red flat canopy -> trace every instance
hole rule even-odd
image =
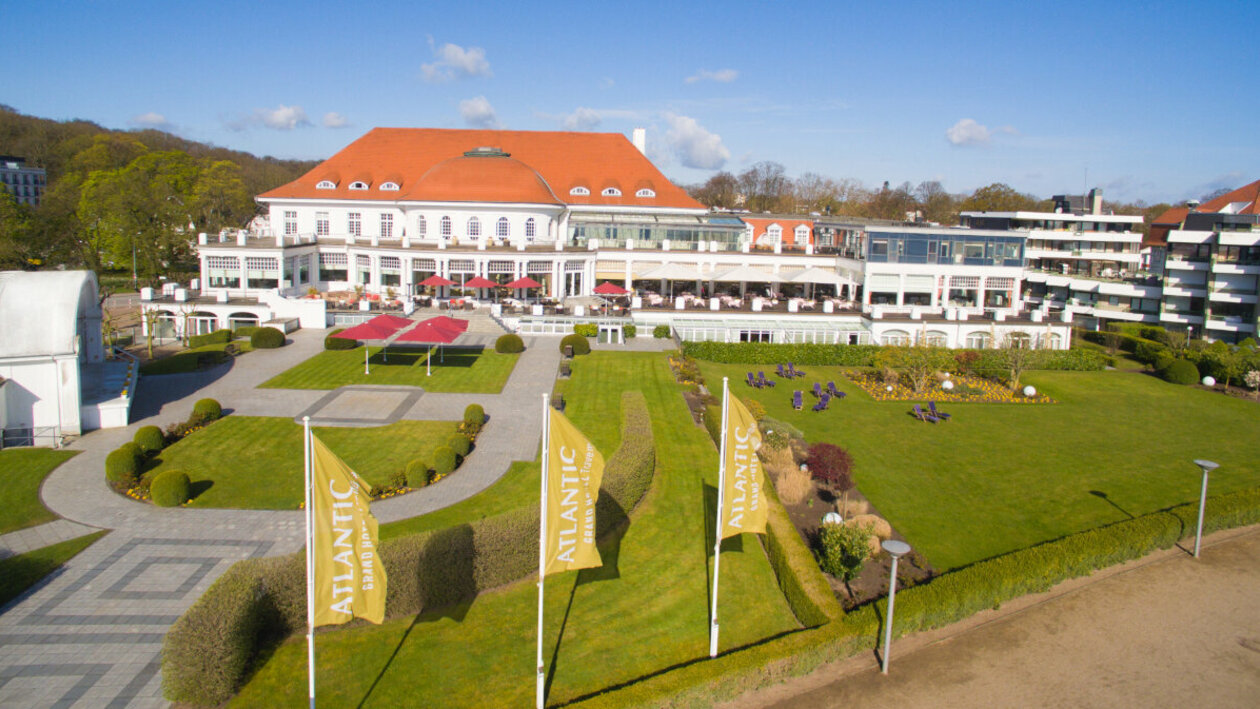
[[[594,288],[594,293],[602,295],[624,295],[629,294],[630,291],[609,281],[605,281]]]
[[[390,328],[396,331],[412,325],[416,322],[409,318],[388,314],[381,314],[367,321],[370,324],[383,327]]]
[[[499,286],[499,284],[486,278],[479,276],[477,276],[464,283],[463,287],[480,288],[495,288]]]
[[[457,332],[430,321],[422,321],[412,328],[405,331],[396,338],[394,342],[412,342],[434,344],[450,344],[463,332]]]
[[[524,277],[506,284],[506,288],[520,289],[539,288],[543,286],[532,278]]]
[[[450,286],[457,285],[455,282],[438,275],[433,275],[419,283],[418,285],[425,286]]]
[[[332,335],[337,338],[355,340],[384,340],[394,335],[399,328],[387,327],[370,322],[365,322]]]

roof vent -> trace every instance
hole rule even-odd
[[[465,151],[464,156],[469,157],[510,157],[510,154],[497,147],[492,147],[482,146],[466,152]]]
[[[1192,211],[1198,208],[1201,204],[1199,200],[1192,200],[1194,199],[1186,201],[1185,205],[1188,209]]]

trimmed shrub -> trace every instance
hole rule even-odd
[[[1134,359],[1148,366],[1153,366],[1160,357],[1161,354],[1170,350],[1167,347],[1157,342],[1151,341],[1138,342],[1134,352]]]
[[[206,334],[196,335],[189,337],[189,348],[196,348],[214,344],[227,344],[232,338],[232,331],[229,329],[219,329]]]
[[[508,333],[497,338],[495,345],[495,352],[505,354],[521,353],[525,349],[523,341],[519,335],[512,333]]]
[[[432,452],[433,465],[433,469],[436,474],[441,475],[449,474],[455,470],[457,466],[457,460],[455,451],[448,446],[439,446]]]
[[[358,344],[355,340],[343,338],[334,337],[334,335],[343,332],[346,328],[337,328],[331,332],[324,338],[324,349],[337,351],[354,349]]]
[[[260,326],[241,326],[236,328],[232,332],[232,338],[235,339],[249,338]]]
[[[137,469],[139,472],[142,468],[142,464],[145,458],[144,450],[134,442],[125,442],[117,449],[125,451],[137,461]]]
[[[789,362],[799,365],[828,366],[873,366],[875,354],[888,347],[877,345],[853,345],[742,343],[698,342],[684,342],[682,350],[685,355],[714,363],[774,365]],[[1106,356],[1097,350],[1071,349],[1067,350],[1033,350],[1029,352],[1030,365],[1026,369],[1074,371],[1100,371],[1106,368]],[[975,352],[974,359],[967,355],[971,368],[978,374],[989,376],[1003,373],[1007,369],[1003,361],[1005,351],[998,349],[955,350],[955,360],[964,352]]]
[[[566,347],[572,347],[572,351],[575,356],[589,354],[591,350],[589,340],[585,337],[576,333],[564,336],[560,343],[560,351],[565,353]]]
[[[580,323],[574,325],[574,334],[575,334],[585,337],[596,337],[598,334],[598,325],[593,323]]]
[[[868,556],[868,539],[870,534],[866,529],[831,523],[822,524],[819,533],[819,565],[822,570],[836,578],[845,581],[851,581],[859,575]]]
[[[192,419],[198,419],[206,422],[216,420],[222,416],[222,408],[218,401],[212,398],[203,398],[195,403],[192,414]]]
[[[136,431],[133,441],[144,453],[149,455],[161,451],[165,445],[165,439],[160,428],[156,426],[151,425],[142,427]]]
[[[669,325],[662,324],[654,327],[653,332],[653,337],[659,339],[668,339],[671,335],[671,329]]]
[[[471,448],[471,440],[466,436],[458,433],[451,436],[448,441],[448,447],[452,449],[461,459],[467,456]]]
[[[107,480],[115,490],[124,491],[134,485],[138,480],[138,461],[133,449],[121,447],[107,454],[105,462],[105,472]]]
[[[627,324],[622,327],[624,337],[628,339],[633,338],[637,336],[637,326],[631,324]]]
[[[165,470],[156,475],[150,483],[150,493],[152,501],[158,506],[167,507],[178,506],[188,501],[190,497],[191,482],[188,475],[184,472],[179,470]]]
[[[259,327],[250,335],[250,343],[253,348],[258,349],[273,349],[281,347],[285,344],[285,334],[278,329],[273,327]]]
[[[759,427],[763,433],[768,433],[772,431],[785,434],[788,438],[804,439],[805,435],[801,430],[786,422],[765,415],[759,422]]]
[[[485,423],[485,415],[484,408],[479,404],[474,403],[467,406],[463,415],[463,424],[466,432],[476,435]]]
[[[597,536],[601,536],[627,519],[630,511],[638,504],[650,486],[654,472],[655,462],[654,439],[645,397],[640,391],[622,392],[621,402],[622,422],[620,446],[607,461],[597,504]]]
[[[1194,364],[1184,359],[1178,359],[1173,362],[1161,373],[1164,379],[1171,383],[1183,385],[1191,385],[1196,383],[1199,378],[1199,373]]]
[[[408,487],[417,488],[421,488],[427,486],[431,481],[430,465],[424,460],[420,459],[413,459],[407,463],[405,470],[406,483]]]

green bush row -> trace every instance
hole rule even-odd
[[[233,335],[231,329],[219,329],[203,335],[195,335],[190,337],[188,345],[191,349],[213,344],[225,344],[231,341]]]
[[[591,350],[589,340],[584,336],[575,333],[564,336],[561,340],[559,348],[562,353],[565,352],[566,348],[571,347],[574,356],[589,354]]]
[[[877,353],[888,347],[877,345],[778,344],[751,343],[683,342],[683,353],[696,359],[719,363],[769,365],[788,363],[804,366],[871,366]],[[1066,350],[1033,350],[1029,369],[1083,371],[1100,371],[1106,367],[1103,354],[1092,350],[1070,349]],[[1002,362],[1004,349],[981,349],[975,350],[957,349],[948,351],[956,358],[960,353],[975,352],[977,357],[972,367],[980,372],[1003,372],[1006,368]]]
[[[594,323],[580,323],[574,325],[574,334],[575,334],[585,337],[596,337],[598,334],[598,325]]]
[[[165,638],[162,665],[163,687],[167,700],[199,706],[216,706],[228,700],[239,688],[260,651],[305,628],[306,614],[304,553],[241,561],[234,565],[177,621]],[[388,569],[387,618],[447,608],[466,602],[478,593],[519,579],[537,571],[539,514],[537,504],[468,523],[383,541],[379,548],[382,564]],[[654,468],[654,442],[645,399],[640,392],[627,392],[622,399],[623,422],[621,447],[608,461],[600,493],[599,532],[603,535],[624,520],[613,511],[618,507],[626,515],[642,498],[650,484]]]
[[[273,327],[259,327],[252,332],[250,336],[250,343],[253,348],[258,349],[272,349],[282,347],[285,343],[285,334],[280,330]]]
[[[249,339],[255,331],[259,329],[259,326],[239,326],[232,331],[232,337],[235,339]]]
[[[843,611],[828,583],[821,573],[813,555],[804,542],[778,498],[772,482],[767,476],[765,488],[768,507],[767,529],[761,540],[781,591],[798,621],[807,628],[817,627],[843,615]]]
[[[653,328],[653,337],[659,339],[668,339],[671,335],[671,329],[669,325],[661,324],[663,325],[658,325]]]

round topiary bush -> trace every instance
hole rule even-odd
[[[427,486],[431,481],[431,475],[429,463],[421,459],[414,459],[407,463],[405,470],[406,482],[409,488],[421,488]]]
[[[463,420],[465,429],[475,433],[481,428],[485,420],[485,415],[484,408],[479,404],[474,403],[467,406],[463,416]]]
[[[628,324],[623,326],[623,336],[627,339],[631,339],[637,337],[637,327],[632,324]]]
[[[136,431],[133,441],[145,454],[152,454],[162,450],[165,444],[165,440],[162,432],[159,427],[150,425],[142,427]]]
[[[138,470],[137,459],[132,448],[121,447],[107,454],[105,462],[105,472],[107,480],[116,490],[123,491],[133,486],[138,481]],[[133,446],[135,444],[124,444]]]
[[[192,417],[204,421],[210,421],[218,419],[222,416],[222,408],[219,402],[212,398],[204,398],[196,402],[193,409]]]
[[[449,438],[448,445],[458,456],[462,458],[467,456],[471,448],[471,441],[468,437],[461,434],[454,434]]]
[[[560,352],[565,352],[567,347],[572,347],[573,356],[589,354],[591,350],[589,342],[586,337],[576,334],[565,335],[560,342]]]
[[[521,337],[517,334],[509,333],[501,336],[496,340],[495,347],[495,352],[507,354],[523,352],[525,348]]]
[[[439,446],[434,451],[432,455],[433,459],[433,463],[432,467],[435,473],[441,475],[448,474],[455,470],[457,463],[456,452],[448,446]]]
[[[250,336],[250,342],[252,347],[256,349],[271,349],[278,348],[284,345],[285,341],[284,333],[273,327],[260,327],[253,332]]]
[[[671,335],[671,329],[669,325],[662,324],[654,327],[653,332],[653,337],[659,339],[668,339]]]
[[[172,507],[181,505],[189,500],[191,483],[187,474],[179,470],[167,470],[155,475],[150,484],[150,495],[154,504],[165,507]]]
[[[130,456],[131,455],[136,462],[137,470],[139,471],[145,456],[144,450],[134,442],[126,442],[120,446],[118,450],[126,450]]]
[[[354,340],[345,338],[333,337],[346,329],[344,328],[339,328],[334,330],[325,337],[324,346],[324,350],[347,350],[354,349],[358,343]]]
[[[1197,382],[1199,377],[1198,371],[1194,364],[1185,359],[1178,359],[1162,371],[1162,377],[1171,383],[1183,385],[1191,385]]]

